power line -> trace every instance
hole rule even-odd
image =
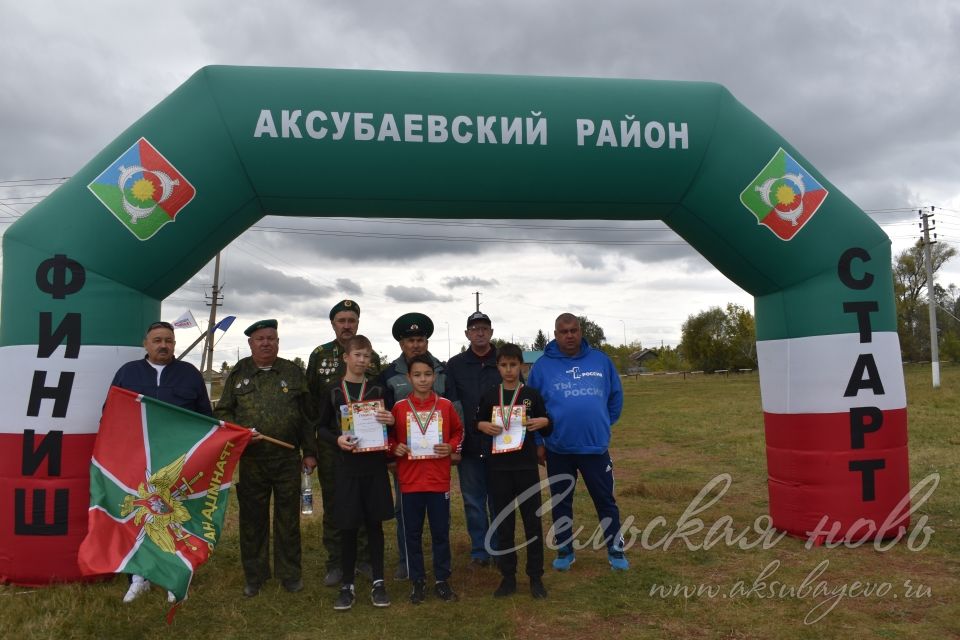
[[[0,185],[25,186],[41,186],[58,185],[70,179],[70,177],[51,177],[47,178],[36,178],[14,179],[0,180]]]
[[[457,237],[433,235],[368,232],[358,232],[323,230],[313,230],[300,228],[278,227],[264,227],[255,225],[250,229],[258,231],[273,233],[292,233],[302,235],[373,238],[397,240],[419,240],[445,242],[470,243],[532,244],[542,244],[546,242],[553,244],[578,245],[606,245],[623,246],[646,245],[686,245],[686,241],[678,240],[592,240],[588,241],[576,240],[533,238],[528,239],[520,238],[495,238]]]
[[[587,230],[610,231],[620,232],[626,230],[644,230],[673,232],[667,226],[639,227],[593,226],[560,225],[542,224],[538,225],[507,222],[452,220],[423,219],[409,218],[366,218],[324,217],[310,217],[309,220],[324,221],[339,221],[351,223],[360,222],[375,222],[385,224],[392,224],[442,226],[469,226],[489,228],[526,229],[541,230],[546,229],[583,231]]]
[[[0,210],[0,213],[12,218],[20,218],[23,214],[12,207],[1,202],[0,201],[0,206],[13,212],[13,215]]]

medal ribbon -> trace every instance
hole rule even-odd
[[[352,402],[348,388],[345,379],[341,381],[341,388],[344,394],[346,401],[348,405]],[[365,394],[366,384],[367,381],[365,377],[362,383],[357,402],[362,402]]]
[[[504,414],[504,389],[502,383],[499,387],[499,404],[498,408],[505,432],[510,430],[510,421],[512,417],[512,412],[520,391],[524,386],[521,382],[514,392],[509,405],[509,410]]]
[[[430,422],[436,411],[439,397],[435,396],[435,402],[425,422],[421,420],[418,412],[408,397],[406,400],[417,423],[422,435],[425,436]]]

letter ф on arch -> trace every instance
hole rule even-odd
[[[0,511],[0,577],[27,585],[77,579],[76,552],[85,532],[89,499],[88,464],[107,387],[118,365],[141,356],[142,327],[161,316],[161,302],[222,248],[267,213],[282,215],[663,220],[731,280],[754,296],[773,525],[802,536],[825,516],[843,533],[861,518],[883,522],[908,489],[905,400],[893,309],[889,238],[790,145],[718,85],[706,83],[207,66],[108,145],[52,195],[19,219],[3,236],[3,305],[0,309],[0,376],[5,382],[0,393],[0,491],[14,508]]]

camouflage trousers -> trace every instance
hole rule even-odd
[[[318,457],[317,472],[321,490],[321,496],[323,505],[322,528],[322,543],[327,555],[326,570],[337,569],[341,568],[341,541],[340,530],[334,526],[335,500],[335,451],[334,446],[322,440],[318,445]],[[368,541],[365,527],[361,526],[358,533],[357,550],[357,562],[369,562],[369,552]]]
[[[239,466],[240,479],[237,488],[241,561],[247,583],[262,584],[271,577],[270,562],[270,504],[273,497],[273,559],[274,573],[279,580],[297,580],[301,578],[300,499],[300,474],[301,466],[299,456],[263,459],[242,456]]]

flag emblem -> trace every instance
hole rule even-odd
[[[87,535],[80,546],[78,561],[82,574],[136,573],[174,593],[178,602],[184,600],[195,569],[208,559],[221,534],[234,469],[250,437],[249,430],[112,386],[107,398],[90,467],[90,500]]]
[[[176,216],[195,196],[197,190],[146,138],[141,138],[87,186],[97,199],[139,240],[149,240],[164,225],[174,220]]]
[[[142,526],[147,536],[163,551],[172,554],[176,552],[176,541],[182,541],[194,552],[198,548],[191,542],[189,532],[183,528],[183,523],[191,519],[191,515],[184,505],[180,495],[174,492],[184,465],[186,455],[181,455],[178,459],[150,476],[145,483],[140,483],[137,492],[137,496],[129,495],[124,496],[120,513],[122,517],[134,513],[134,526]]]
[[[790,241],[814,215],[828,194],[827,190],[787,152],[780,148],[774,156],[740,195],[740,201],[758,219],[758,223],[767,227],[781,240]]]

